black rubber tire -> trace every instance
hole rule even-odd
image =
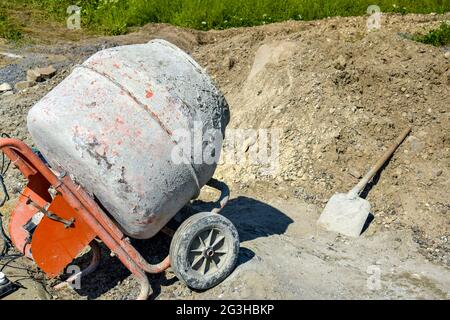
[[[184,221],[175,233],[172,239],[170,247],[170,258],[172,270],[178,278],[189,287],[198,290],[205,290],[215,286],[228,277],[235,267],[237,262],[240,244],[237,230],[230,220],[219,214],[208,212],[204,212],[195,214]],[[219,230],[224,237],[228,250],[227,256],[221,265],[219,269],[209,275],[204,275],[192,268],[190,264],[188,254],[194,240],[203,232],[212,229]]]

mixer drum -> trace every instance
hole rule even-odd
[[[145,239],[153,236],[191,199],[197,196],[200,190],[211,178],[216,168],[216,162],[210,159],[219,157],[222,136],[229,121],[229,110],[226,101],[209,77],[193,59],[180,49],[164,40],[153,40],[146,44],[122,46],[108,49],[96,53],[81,65],[75,67],[72,73],[33,107],[28,114],[28,128],[36,145],[54,170],[68,174],[88,191],[114,218],[125,233],[135,238]],[[191,136],[190,150],[195,152],[186,152],[186,132]],[[205,161],[202,155],[210,157]]]

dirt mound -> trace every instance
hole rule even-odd
[[[384,18],[381,30],[369,33],[365,31],[365,18],[338,18],[306,23],[290,23],[216,34],[216,42],[200,47],[194,54],[200,61],[205,62],[226,95],[231,107],[232,115],[231,128],[277,128],[281,131],[279,149],[279,169],[276,175],[261,175],[261,165],[223,165],[217,173],[229,181],[250,189],[262,181],[284,195],[296,197],[321,205],[335,192],[349,190],[406,126],[412,126],[412,133],[375,182],[366,199],[372,203],[376,220],[369,233],[379,229],[411,227],[418,232],[424,232],[439,243],[449,236],[449,225],[450,137],[449,133],[450,91],[450,60],[445,58],[443,50],[406,39],[403,34],[426,30],[438,24],[435,16],[401,16],[391,15]]]

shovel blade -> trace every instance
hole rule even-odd
[[[337,193],[331,197],[317,222],[318,225],[329,231],[336,232],[351,237],[358,237],[361,233],[365,223],[370,213],[371,207],[370,203],[367,200],[344,193]]]

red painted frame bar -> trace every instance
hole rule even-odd
[[[110,250],[115,253],[121,262],[125,265],[141,284],[141,290],[137,300],[143,300],[147,299],[150,293],[150,287],[148,279],[145,273],[159,273],[167,269],[170,265],[170,261],[168,255],[160,264],[149,264],[135,248],[130,243],[128,238],[120,230],[117,226],[88,194],[81,186],[77,185],[71,180],[69,176],[63,174],[59,179],[47,166],[26,144],[19,140],[8,138],[2,138],[0,141],[0,148],[12,162],[24,175],[28,179],[39,172],[46,179],[55,190],[60,193],[71,207],[82,215],[86,222],[96,233],[99,239],[101,239]]]

